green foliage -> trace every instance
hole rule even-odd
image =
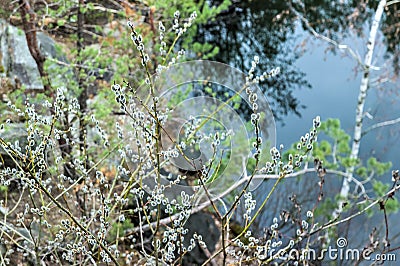
[[[396,197],[390,197],[386,199],[384,198],[383,198],[380,203],[381,206],[385,208],[386,212],[387,215],[398,212],[398,211],[400,207],[400,203]],[[384,197],[386,194],[391,188],[390,184],[384,183],[381,181],[376,180],[372,180],[372,188],[377,197]],[[366,211],[367,217],[371,217],[375,214],[377,210],[380,210],[377,208],[371,208]],[[360,210],[362,210],[368,206],[371,202],[367,201],[357,205]]]
[[[379,198],[389,191],[390,185],[377,180],[376,177],[381,177],[382,176],[389,171],[392,166],[392,162],[380,162],[377,158],[373,157],[368,158],[365,163],[358,158],[350,158],[351,149],[350,144],[351,137],[341,128],[339,119],[328,119],[321,123],[319,138],[323,139],[315,143],[314,142],[312,157],[310,160],[317,158],[322,161],[325,168],[328,169],[336,169],[345,172],[350,168],[355,167],[354,172],[355,178],[359,177],[366,180],[371,177],[375,177],[372,181],[373,192]],[[337,207],[335,203],[341,199],[337,198],[335,202],[329,199],[325,199],[319,206],[316,212],[316,216],[321,215],[329,219],[332,218],[332,211]],[[385,206],[388,212],[392,212],[397,211],[400,207],[396,198],[389,200]],[[297,151],[296,147],[298,146],[300,142],[296,142],[292,146],[284,155],[285,160],[288,160],[289,154],[295,154]],[[367,215],[372,216],[374,212],[372,209],[368,209]],[[359,204],[361,208],[365,208],[369,203]],[[343,209],[345,210],[353,204],[349,204]]]
[[[200,1],[194,0],[174,0],[173,2],[166,0],[153,0],[149,1],[149,5],[154,5],[157,10],[162,10],[163,18],[173,18],[176,10],[180,11],[180,18],[184,19],[189,17],[192,12],[196,11],[198,15],[194,24],[185,34],[185,38],[179,41],[177,49],[178,50],[182,48],[191,52],[192,56],[191,57],[206,59],[213,57],[219,52],[219,47],[215,47],[208,43],[199,43],[193,41],[197,33],[197,29],[198,25],[208,23],[206,22],[215,20],[216,16],[231,5],[231,0],[225,0],[217,5],[211,6],[209,1],[201,0]],[[175,8],[170,8],[172,4]],[[170,34],[170,39],[174,39],[173,38]]]
[[[335,162],[345,167],[349,167],[351,165],[356,165],[357,161],[348,159],[349,154],[350,156],[351,149],[349,143],[351,138],[340,126],[340,121],[337,119],[327,119],[326,121],[321,123],[321,133],[327,136],[330,142],[326,141],[321,141],[321,143],[316,145],[314,152],[315,156],[319,158],[324,161],[326,167],[332,167],[337,168],[338,166]],[[328,159],[332,160],[329,162],[333,164],[327,165]]]
[[[399,211],[400,205],[400,204],[397,198],[393,197],[394,198],[389,198],[389,200],[385,202],[385,207],[387,214],[396,213]]]
[[[113,223],[110,231],[108,237],[108,241],[112,242],[113,241],[121,236],[125,234],[126,230],[130,229],[134,227],[134,225],[129,219],[125,219],[123,222],[119,222],[119,221]]]
[[[321,123],[321,136],[325,135],[327,138],[320,141],[314,145],[313,156],[324,161],[324,166],[328,168],[345,168],[356,167],[355,172],[359,176],[364,178],[373,173],[381,176],[390,169],[392,165],[391,162],[380,162],[374,157],[370,157],[367,161],[367,166],[363,166],[361,161],[357,157],[356,159],[350,158],[350,151],[351,153],[350,142],[351,138],[340,126],[340,121],[337,119],[327,119],[326,121]]]
[[[2,185],[0,187],[0,193],[7,193],[8,189],[8,186]]]
[[[12,5],[11,5],[5,1],[0,1],[0,7],[1,5],[0,12],[0,19],[8,19],[9,17],[12,13],[13,12]]]
[[[191,49],[192,50],[200,57],[203,59],[208,59],[214,57],[219,51],[219,47],[215,47],[208,43],[206,43],[202,44],[198,42],[194,42]]]
[[[392,162],[380,162],[374,157],[370,157],[367,161],[367,166],[361,166],[356,169],[355,172],[357,175],[365,179],[369,177],[371,175],[376,174],[377,176],[381,176],[385,174],[388,170],[389,171],[392,166]]]
[[[171,109],[177,105],[179,103],[186,99],[191,91],[191,87],[189,87],[193,85],[189,84],[188,85],[187,89],[183,90],[183,89],[177,91],[170,99],[167,104],[167,107]]]
[[[373,185],[373,189],[377,195],[381,197],[385,195],[389,188],[390,187],[389,184],[385,184],[379,181],[373,180],[372,185]]]
[[[377,159],[373,157],[370,157],[367,162],[368,170],[369,168],[370,172],[375,171],[377,171],[376,172],[378,176],[382,176],[385,173],[392,167],[392,163],[390,162],[382,163],[377,161]]]
[[[329,221],[332,217],[332,210],[334,210],[337,206],[337,205],[336,201],[330,198],[327,198],[319,204],[314,213],[315,216],[318,217],[326,217]]]
[[[58,20],[57,21],[57,25],[60,26],[64,26],[66,22],[64,19],[60,19]]]

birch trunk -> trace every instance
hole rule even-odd
[[[381,0],[376,10],[373,22],[372,23],[369,35],[367,46],[367,52],[364,59],[363,70],[363,75],[360,86],[356,111],[356,117],[351,153],[350,158],[356,160],[359,155],[360,143],[362,135],[362,127],[364,107],[366,97],[369,86],[370,72],[371,65],[372,61],[376,38],[383,12],[386,5],[386,0]],[[343,181],[340,193],[340,198],[337,209],[333,213],[333,218],[337,218],[341,214],[343,210],[342,206],[348,197],[350,188],[350,184],[353,178],[354,165],[346,170],[347,176],[343,180]]]

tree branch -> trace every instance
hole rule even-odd
[[[329,222],[314,230],[309,233],[308,236],[314,235],[316,233],[322,230],[324,230],[340,224],[349,221],[365,212],[374,206],[378,204],[392,195],[397,191],[400,189],[400,185],[398,185],[394,187],[384,195],[385,196],[380,197],[368,205],[368,206],[345,218],[340,220],[337,220],[338,217],[336,217]]]
[[[303,23],[303,24],[313,36],[324,41],[325,41],[341,50],[347,50],[351,56],[352,57],[357,61],[359,65],[363,65],[363,63],[361,59],[358,54],[353,51],[348,45],[339,43],[332,39],[319,33],[312,27],[307,19],[294,8],[290,2],[289,3],[289,8]]]
[[[359,156],[360,143],[362,135],[362,128],[364,108],[366,98],[369,87],[370,72],[370,68],[372,61],[377,33],[379,28],[380,23],[386,3],[386,0],[380,0],[379,4],[376,10],[373,22],[371,27],[367,44],[367,53],[366,53],[363,66],[364,66],[363,76],[361,82],[359,90],[358,101],[356,109],[356,117],[350,159],[356,160]],[[353,178],[354,166],[352,166],[347,169],[348,177],[343,179],[343,181],[340,193],[341,200],[338,201],[338,205],[337,209],[333,212],[333,217],[338,217],[343,210],[342,206],[344,202],[348,197],[349,192],[350,188],[350,183]]]
[[[368,132],[377,128],[378,128],[391,125],[398,123],[400,123],[400,117],[392,120],[391,120],[380,122],[375,124],[367,129],[363,132],[362,132],[361,136],[363,136],[367,134]]]
[[[44,69],[44,63],[46,59],[44,55],[42,54],[38,45],[37,37],[36,32],[37,32],[36,25],[36,15],[32,8],[28,0],[19,0],[20,7],[20,11],[22,22],[23,29],[25,33],[28,46],[30,53],[34,59],[37,65],[40,76],[41,76],[45,92],[47,92],[50,97],[52,95],[50,81],[48,75]]]

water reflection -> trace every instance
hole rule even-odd
[[[293,91],[302,88],[310,88],[310,84],[306,80],[303,72],[295,67],[293,64],[299,55],[292,46],[294,42],[294,32],[295,28],[294,17],[289,17],[285,9],[285,4],[281,1],[253,1],[249,3],[242,2],[234,5],[214,22],[210,22],[204,27],[200,29],[200,34],[201,38],[197,41],[207,42],[220,47],[220,51],[215,60],[225,62],[244,71],[250,69],[251,59],[257,54],[260,58],[260,62],[259,69],[265,70],[269,70],[274,67],[281,67],[282,74],[275,78],[267,81],[262,86],[269,99],[276,118],[281,119],[291,111],[299,115],[302,107],[297,99],[293,95]]]
[[[277,119],[281,120],[289,113],[294,113],[300,116],[303,106],[298,99],[294,96],[294,92],[300,89],[306,89],[311,87],[302,70],[297,68],[294,63],[301,55],[302,49],[295,49],[296,35],[295,30],[299,20],[293,11],[293,8],[302,15],[317,32],[337,41],[355,33],[362,37],[365,32],[366,20],[370,22],[379,1],[323,1],[319,0],[291,1],[274,1],[254,0],[252,1],[232,1],[235,3],[214,21],[210,21],[207,25],[199,29],[198,41],[207,42],[220,47],[220,52],[214,59],[239,68],[244,71],[250,69],[251,59],[256,55],[260,56],[260,64],[259,69],[267,70],[277,66],[281,67],[282,73],[279,77],[266,81],[262,86],[271,103],[271,107]],[[388,54],[393,57],[394,74],[399,72],[400,29],[399,24],[399,4],[393,4],[386,8],[387,15],[384,19],[381,27]],[[307,27],[303,24],[303,30],[307,32]],[[213,4],[220,1],[213,0]]]

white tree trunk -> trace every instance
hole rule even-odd
[[[362,127],[364,107],[366,97],[369,86],[370,73],[370,69],[372,61],[376,38],[383,12],[386,5],[386,0],[381,0],[376,10],[373,22],[370,30],[369,37],[367,45],[367,52],[365,56],[363,67],[364,68],[363,75],[360,86],[356,111],[356,118],[351,152],[350,159],[357,159],[359,155],[359,151],[361,138],[362,134]],[[348,197],[349,192],[350,188],[350,184],[353,178],[354,167],[351,167],[346,170],[347,174],[343,181],[340,193],[341,200],[339,200],[337,209],[333,213],[334,218],[338,217],[341,213],[343,209],[342,205]]]

